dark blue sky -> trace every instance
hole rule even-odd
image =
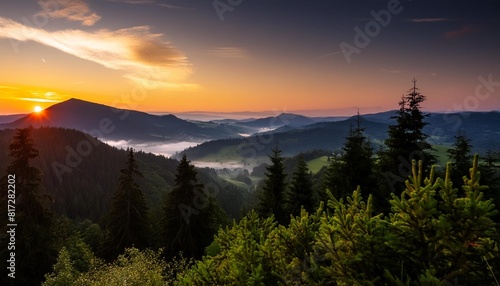
[[[0,100],[10,104],[10,109],[21,108],[15,98],[38,98],[47,105],[73,96],[112,105],[118,101],[146,111],[226,111],[299,110],[324,114],[353,113],[358,108],[366,112],[396,108],[399,97],[410,88],[413,78],[417,79],[422,92],[429,98],[425,106],[428,110],[500,110],[500,45],[500,1],[393,1],[370,0],[364,1],[232,0],[209,1],[123,0],[104,1],[64,0],[0,2]],[[122,94],[151,85],[142,100],[122,100]],[[475,93],[485,81],[490,83],[486,90],[491,95],[480,97]],[[22,43],[15,48],[12,44],[13,39]],[[154,86],[145,74],[155,79]],[[374,17],[382,14],[378,22]]]

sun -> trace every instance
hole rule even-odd
[[[35,106],[34,110],[36,113],[40,113],[43,109],[39,106]]]

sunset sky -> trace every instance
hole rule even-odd
[[[223,112],[259,111],[298,112],[309,115],[353,115],[358,107],[363,113],[396,109],[398,100],[411,87],[414,77],[420,90],[428,98],[423,107],[428,111],[500,110],[500,0],[466,1],[369,0],[365,1],[223,0],[91,0],[42,0],[38,1],[0,1],[0,114],[29,113],[37,106],[46,107],[73,97],[118,107],[153,112],[177,112],[200,111]]]

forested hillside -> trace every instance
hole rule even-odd
[[[40,151],[40,156],[33,161],[33,165],[43,173],[42,184],[44,191],[52,197],[53,202],[51,207],[56,213],[65,215],[73,219],[89,219],[97,222],[106,213],[112,193],[118,186],[119,171],[123,166],[126,159],[127,151],[110,146],[77,130],[58,128],[47,128],[43,127],[31,130],[35,147]],[[136,157],[143,176],[139,181],[139,185],[144,191],[146,199],[153,207],[161,203],[163,196],[173,187],[176,168],[178,161],[149,153],[137,152]],[[241,207],[243,203],[243,194],[235,187],[221,181],[213,171],[206,169],[200,171],[200,181],[204,183],[213,182],[221,186],[221,194],[218,198],[223,208],[228,212],[231,217],[239,217]],[[11,161],[8,152],[15,130],[0,130],[0,170],[4,170]]]

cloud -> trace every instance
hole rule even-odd
[[[240,59],[244,59],[248,58],[248,54],[246,50],[240,47],[219,47],[214,49],[213,49],[208,52],[211,55],[224,58]]]
[[[78,30],[63,30],[50,32],[45,30],[26,26],[13,20],[0,17],[0,38],[8,38],[20,41],[33,41],[57,49],[66,53],[101,65],[110,69],[124,71],[124,76],[138,83],[151,88],[162,87],[191,87],[195,85],[179,83],[192,73],[191,65],[184,54],[162,38],[164,34],[152,34],[148,26],[142,26],[112,31],[105,29],[89,32]]]
[[[106,1],[118,3],[122,3],[136,5],[142,5],[151,4],[155,3],[155,0],[108,0]]]
[[[38,3],[41,7],[44,10],[39,12],[36,14],[53,18],[64,18],[71,21],[81,22],[82,25],[87,26],[92,26],[102,18],[96,14],[97,13],[92,12],[88,5],[81,0],[54,0],[50,1],[38,1]]]
[[[416,23],[427,23],[444,22],[453,21],[452,19],[446,18],[411,18],[413,19],[408,19],[409,22]]]
[[[451,31],[445,33],[445,37],[450,39],[454,38],[458,38],[463,37],[476,31],[476,27],[475,29],[474,27],[469,25],[464,27],[463,28]]]
[[[34,102],[45,103],[54,103],[61,102],[64,97],[58,93],[53,91],[44,91],[43,89],[22,87],[24,88],[8,86],[0,86],[0,98],[4,99],[13,100],[18,100]]]
[[[106,0],[109,2],[119,3],[135,5],[147,5],[152,4],[156,5],[160,7],[171,9],[175,9],[192,10],[192,9],[180,6],[168,4],[160,3],[158,3],[154,0]]]
[[[388,73],[396,74],[400,74],[403,72],[400,70],[392,69],[388,69],[382,68],[381,71]]]

